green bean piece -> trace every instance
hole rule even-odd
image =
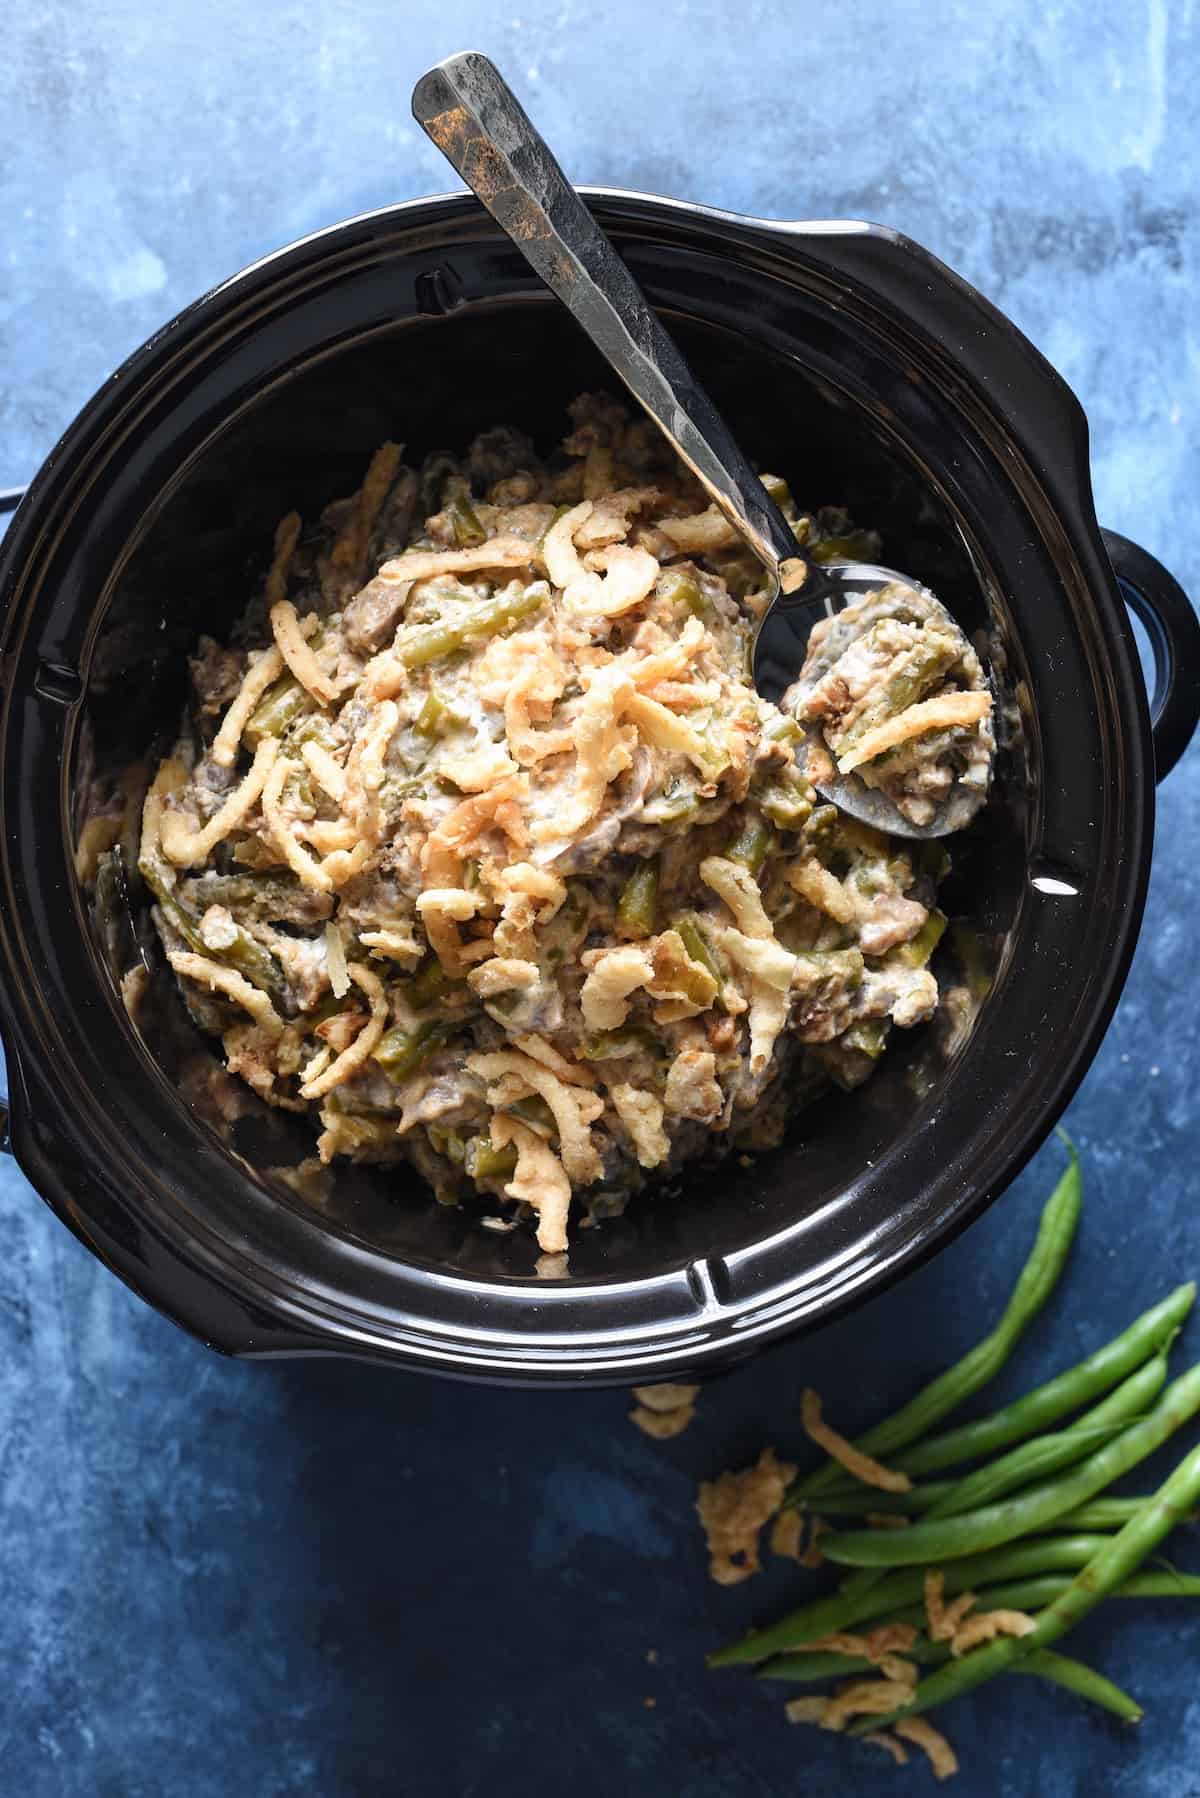
[[[877,534],[868,530],[852,530],[827,536],[810,545],[809,552],[813,559],[820,563],[839,561],[853,561],[874,563],[879,553],[879,540]]]
[[[447,495],[444,507],[450,522],[456,547],[461,548],[475,547],[486,541],[486,533],[471,502],[464,482],[461,489]]]
[[[756,795],[758,805],[767,818],[781,829],[795,831],[803,828],[813,811],[813,790],[802,777],[794,777],[791,781],[779,780],[763,787]]]
[[[706,1662],[712,1668],[757,1662],[924,1600],[924,1567],[896,1569],[869,1590],[853,1598],[841,1590],[802,1605],[772,1625],[754,1632],[709,1654]],[[946,1597],[992,1583],[1052,1572],[1076,1572],[1112,1539],[1100,1533],[1042,1536],[946,1564],[944,1589]]]
[[[772,474],[767,473],[760,476],[761,484],[780,509],[793,503],[793,498],[790,487],[786,479]]]
[[[545,1100],[539,1095],[532,1095],[528,1097],[515,1099],[506,1104],[504,1109],[542,1135],[549,1137],[557,1134],[558,1127],[553,1112]]]
[[[764,740],[781,742],[793,747],[802,740],[803,732],[795,719],[787,714],[778,713],[774,716],[767,718],[761,727],[761,735]]]
[[[1175,1334],[1193,1306],[1196,1290],[1194,1281],[1175,1288],[1163,1300],[1137,1318],[1128,1328],[1080,1363],[990,1416],[929,1438],[890,1460],[889,1465],[914,1476],[982,1457],[1033,1434],[1111,1388],[1142,1363]]]
[[[957,645],[943,637],[933,637],[915,645],[901,668],[886,682],[877,698],[865,708],[838,742],[838,754],[844,754],[864,737],[868,731],[916,703],[948,672],[958,657]]]
[[[421,500],[423,516],[427,517],[444,508],[449,487],[454,480],[461,480],[458,462],[445,451],[436,451],[427,456],[421,471]]]
[[[478,1182],[487,1179],[507,1179],[515,1172],[517,1157],[516,1149],[508,1145],[500,1150],[493,1147],[488,1139],[482,1136],[475,1136],[467,1140],[464,1161],[464,1168],[469,1177]]]
[[[446,1042],[451,1034],[451,1027],[442,1022],[431,1020],[419,1023],[411,1033],[400,1027],[394,1027],[386,1032],[371,1057],[394,1083],[403,1081]]]
[[[717,983],[717,1001],[721,1003],[724,989],[721,973],[696,913],[687,913],[676,919],[672,927],[681,938],[689,958],[704,967]]]
[[[419,966],[405,987],[405,996],[415,1010],[423,1010],[445,994],[452,984],[437,958],[431,953]]]
[[[243,731],[243,739],[251,750],[257,749],[264,738],[271,737],[280,738],[304,716],[315,709],[315,703],[305,688],[289,673],[284,675],[268,689],[251,715]]]
[[[1075,1659],[1043,1649],[1036,1650],[1015,1661],[1008,1670],[1009,1674],[1033,1676],[1047,1680],[1108,1711],[1127,1723],[1138,1723],[1145,1713],[1139,1704],[1106,1676]]]
[[[624,1026],[610,1031],[600,1032],[584,1040],[582,1053],[585,1060],[592,1061],[601,1061],[627,1058],[640,1053],[660,1054],[663,1045],[648,1031],[635,1026]]]
[[[396,639],[395,652],[398,660],[407,668],[417,668],[447,657],[466,646],[473,638],[495,634],[537,610],[545,601],[547,594],[534,586],[515,593],[501,592],[463,612],[454,622],[443,622],[402,631]]]
[[[1187,1512],[1200,1500],[1200,1450],[1197,1446],[1178,1465],[1146,1506],[1094,1554],[1057,1599],[1037,1615],[1033,1631],[1020,1638],[1005,1638],[979,1647],[919,1683],[913,1701],[882,1719],[871,1721],[870,1728],[882,1728],[898,1719],[928,1711],[1054,1643],[1134,1573]],[[1193,1378],[1188,1374],[1176,1387]]]
[[[442,698],[436,690],[431,688],[428,693],[413,727],[422,735],[432,739],[454,725],[463,722],[461,715],[454,711]]]
[[[425,1126],[426,1135],[433,1150],[450,1161],[457,1167],[462,1167],[465,1159],[465,1142],[460,1132],[434,1123],[430,1123]]]
[[[775,843],[774,834],[766,820],[748,815],[733,839],[723,850],[724,857],[746,868],[751,875],[756,876],[760,873]]]
[[[236,970],[279,1006],[285,997],[286,988],[281,969],[273,956],[239,924],[235,924],[233,943],[216,950],[206,943],[201,933],[199,916],[181,900],[166,882],[160,869],[150,860],[139,861],[139,872],[167,919],[194,952]]]
[[[616,914],[616,933],[627,940],[641,939],[653,935],[655,928],[657,896],[660,873],[659,857],[655,856],[641,862],[626,881],[619,899]]]
[[[899,945],[891,951],[890,960],[900,965],[912,968],[919,968],[927,965],[937,948],[947,927],[948,920],[940,910],[933,909],[929,913],[922,927],[912,939]]]
[[[668,604],[682,609],[704,621],[710,621],[715,615],[714,606],[704,593],[694,575],[683,569],[666,569],[659,576],[656,585],[657,596]]]
[[[926,1519],[903,1530],[838,1532],[821,1538],[822,1553],[830,1560],[853,1566],[939,1565],[960,1556],[1003,1545],[1046,1525],[1100,1493],[1151,1454],[1200,1409],[1200,1368],[1198,1364],[1172,1384],[1150,1414],[1127,1428],[1059,1479],[1031,1487],[1011,1499],[934,1520]]]
[[[1044,1207],[1034,1246],[1018,1279],[1005,1311],[993,1331],[960,1361],[926,1386],[902,1409],[867,1432],[854,1445],[864,1453],[885,1459],[919,1439],[946,1415],[992,1379],[1007,1360],[1020,1337],[1043,1308],[1062,1271],[1077,1226],[1082,1196],[1082,1183],[1077,1152],[1069,1143],[1070,1163]],[[843,1472],[838,1463],[829,1460],[815,1472],[793,1484],[788,1498],[813,1497],[838,1483]]]

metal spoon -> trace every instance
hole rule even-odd
[[[440,62],[417,81],[411,102],[414,117],[586,333],[766,568],[771,601],[755,634],[753,667],[756,687],[768,697],[776,697],[796,679],[812,627],[851,601],[892,581],[915,589],[936,604],[954,631],[954,622],[929,592],[895,570],[858,563],[815,564],[802,557],[793,532],[632,277],[492,62],[479,52],[463,52]],[[846,812],[893,834],[914,838],[939,837],[962,827],[982,802],[984,794],[956,783],[932,823],[916,827],[889,800],[853,774],[819,783],[819,791]]]

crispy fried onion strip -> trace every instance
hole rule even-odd
[[[591,500],[585,500],[563,515],[547,532],[541,550],[551,583],[562,589],[567,610],[602,617],[615,617],[641,603],[653,590],[660,565],[646,550],[612,541],[589,554],[587,565],[580,559],[574,540],[575,532],[591,520],[595,508]]]
[[[912,1482],[906,1473],[890,1469],[858,1450],[844,1437],[822,1421],[821,1399],[813,1389],[805,1389],[802,1398],[802,1426],[809,1437],[830,1456],[862,1483],[893,1492],[910,1491]]]
[[[969,1616],[955,1632],[951,1640],[951,1654],[958,1659],[980,1644],[992,1641],[999,1636],[1022,1637],[1032,1632],[1036,1627],[1035,1620],[1026,1613],[1015,1609],[1000,1608],[991,1611],[975,1613]]]
[[[558,1132],[562,1163],[572,1184],[585,1185],[601,1177],[602,1165],[592,1140],[589,1126],[603,1113],[603,1101],[599,1096],[565,1082],[539,1062],[520,1051],[471,1053],[466,1059],[468,1068],[492,1087],[507,1075],[516,1076],[530,1092],[541,1096],[552,1112]]]
[[[786,870],[786,879],[793,890],[815,908],[844,926],[854,923],[859,916],[860,905],[840,880],[814,858],[808,858],[794,863]]]
[[[284,1026],[267,995],[254,986],[243,976],[235,971],[196,953],[180,951],[169,951],[167,958],[174,972],[198,982],[233,999],[249,1013],[261,1030],[272,1038],[276,1038],[282,1033]]]
[[[711,855],[701,863],[699,872],[702,880],[721,898],[733,915],[739,931],[749,938],[767,940],[774,939],[774,928],[764,909],[758,884],[747,868],[726,858]]]
[[[919,1633],[915,1626],[902,1623],[882,1624],[870,1633],[836,1632],[799,1646],[798,1652],[833,1652],[865,1659],[881,1669],[885,1677],[910,1685],[917,1681],[916,1665],[902,1657],[913,1647]],[[786,1512],[783,1516],[800,1516],[799,1512]]]
[[[973,691],[946,694],[914,704],[866,732],[837,762],[839,773],[846,774],[890,749],[921,735],[934,731],[957,726],[967,727],[981,722],[990,712],[992,703],[990,693]]]
[[[496,568],[524,568],[532,562],[535,551],[534,544],[514,536],[497,536],[478,546],[462,549],[408,551],[384,563],[379,572],[379,578],[391,582],[415,582],[446,574],[461,574]]]
[[[717,926],[713,931],[726,955],[751,976],[750,1012],[750,1072],[755,1075],[765,1071],[789,1013],[788,993],[799,962],[775,940],[773,927],[763,906],[758,885],[747,869],[723,857],[709,857],[700,865],[701,878],[723,901],[737,921],[737,927]]]
[[[570,1059],[539,1034],[526,1034],[514,1038],[516,1047],[522,1052],[539,1062],[567,1083],[591,1088],[595,1086],[595,1078],[590,1069],[580,1063]]]
[[[388,440],[380,446],[373,455],[351,511],[330,553],[330,563],[335,568],[347,571],[356,582],[364,576],[370,533],[400,464],[402,446]]]
[[[866,1733],[861,1740],[879,1747],[889,1753],[898,1766],[907,1764],[908,1755],[903,1743],[884,1730],[874,1730]]]
[[[522,631],[511,637],[493,638],[477,664],[476,679],[479,692],[488,703],[503,708],[509,752],[522,766],[532,766],[551,755],[563,753],[574,747],[574,733],[565,727],[538,730],[537,725],[547,725],[567,683],[567,670],[555,650],[540,632]]]
[[[214,739],[211,752],[213,761],[220,767],[233,767],[244,728],[261,699],[283,672],[284,662],[277,646],[273,645],[258,654],[250,662],[238,693],[231,703]],[[301,634],[308,634],[317,627],[315,618],[309,618],[300,623]]]
[[[416,909],[422,920],[431,947],[447,974],[460,975],[466,964],[464,950],[456,926],[475,917],[480,907],[480,896],[461,888],[429,888],[416,899]]]
[[[694,1418],[697,1399],[701,1389],[699,1385],[666,1382],[655,1385],[632,1388],[632,1394],[637,1403],[629,1415],[630,1420],[646,1435],[657,1440],[670,1440],[682,1433]]]
[[[736,531],[714,503],[701,513],[682,517],[668,517],[655,520],[657,527],[671,542],[679,552],[690,555],[701,554],[731,546],[738,541]]]
[[[503,1189],[508,1196],[532,1205],[538,1213],[537,1239],[540,1249],[549,1254],[561,1253],[567,1249],[567,1221],[571,1191],[570,1181],[559,1157],[538,1133],[507,1113],[497,1112],[492,1119],[490,1133],[492,1146],[498,1150],[510,1145],[517,1150],[517,1167]]]
[[[939,1781],[952,1776],[959,1771],[959,1762],[949,1742],[943,1734],[925,1718],[917,1716],[899,1720],[893,1726],[894,1733],[924,1750],[929,1760],[933,1773]]]
[[[710,1577],[720,1585],[736,1584],[757,1572],[760,1566],[758,1547],[761,1529],[779,1511],[796,1467],[777,1459],[773,1448],[764,1448],[757,1463],[740,1471],[726,1470],[713,1481],[700,1483],[696,1508],[707,1539]]]
[[[617,1114],[632,1140],[639,1165],[648,1169],[660,1165],[670,1153],[670,1142],[663,1128],[663,1105],[654,1095],[626,1082],[609,1087],[609,1096]]]
[[[976,1603],[975,1593],[966,1591],[947,1606],[944,1601],[944,1573],[938,1569],[928,1569],[924,1576],[924,1598],[929,1636],[932,1641],[952,1641],[962,1626],[964,1620]]]
[[[300,514],[292,510],[279,521],[274,535],[273,558],[265,583],[265,597],[268,607],[285,598],[288,573],[302,527]]]
[[[332,753],[317,741],[310,739],[302,744],[301,755],[309,771],[322,789],[336,804],[341,805],[345,791],[346,783],[345,771]]]
[[[348,759],[342,804],[364,838],[372,842],[377,841],[382,831],[382,812],[378,795],[385,776],[384,758],[400,717],[395,701],[388,699],[376,705],[365,731],[357,737]]]
[[[840,1732],[855,1715],[885,1715],[904,1706],[912,1697],[915,1690],[915,1680],[882,1678],[852,1682],[840,1690],[835,1697],[829,1700],[820,1725],[826,1729]]]
[[[264,738],[256,752],[252,766],[239,784],[205,826],[198,829],[188,821],[184,813],[163,808],[159,820],[161,846],[165,857],[177,867],[192,867],[204,862],[214,847],[243,822],[260,797],[275,765],[279,744],[272,738]],[[178,764],[164,764],[164,768]]]
[[[495,957],[482,962],[467,974],[467,983],[480,999],[487,1000],[509,992],[527,991],[538,983],[539,973],[535,963],[513,958]]]
[[[422,870],[432,886],[460,885],[463,861],[473,854],[482,852],[486,835],[493,829],[501,830],[512,849],[524,847],[527,837],[522,814],[522,804],[527,792],[527,776],[515,775],[482,793],[468,796],[451,809],[431,833],[422,851]]]
[[[692,725],[665,706],[638,691],[627,699],[622,707],[624,715],[634,723],[641,738],[654,747],[683,754],[705,775],[711,774],[712,752]]]
[[[294,604],[281,598],[271,607],[269,617],[276,645],[291,674],[321,706],[328,706],[336,695],[336,687],[321,667],[306,637],[312,632],[303,630]],[[315,629],[317,621],[313,614],[303,622]]]
[[[377,975],[361,962],[348,967],[349,977],[365,995],[370,1005],[370,1015],[356,1036],[331,1065],[300,1088],[301,1096],[307,1100],[317,1099],[342,1084],[364,1066],[383,1035],[388,1015],[387,999],[383,984]]]
[[[297,837],[295,821],[288,816],[282,804],[283,791],[289,777],[299,765],[281,756],[272,759],[262,793],[263,814],[270,840],[303,884],[312,890],[329,892],[334,883],[330,872],[324,864],[316,862],[302,847]],[[277,748],[273,739],[265,739],[263,744],[270,743]]]
[[[594,1030],[615,1029],[625,1022],[632,994],[641,987],[661,1002],[655,1010],[656,1022],[669,1023],[695,1016],[712,1005],[719,987],[708,969],[691,959],[679,934],[670,929],[640,944],[621,945],[597,954],[581,990],[581,1007],[586,1024]]]

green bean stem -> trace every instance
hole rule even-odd
[[[871,1721],[870,1728],[881,1728],[894,1721],[932,1709],[1055,1642],[1113,1592],[1114,1588],[1136,1571],[1167,1534],[1200,1499],[1200,1450],[1198,1446],[1185,1457],[1144,1507],[1079,1570],[1064,1592],[1037,1617],[1034,1630],[1022,1638],[1006,1638],[983,1645],[922,1681],[910,1703],[885,1718]]]
[[[1073,1145],[1069,1145],[1070,1163],[1043,1209],[1037,1237],[1001,1319],[992,1332],[954,1366],[931,1382],[899,1411],[861,1436],[855,1444],[862,1452],[881,1458],[888,1457],[921,1438],[941,1419],[997,1375],[1019,1339],[1043,1307],[1058,1280],[1075,1233],[1081,1205],[1082,1185],[1078,1157]],[[789,1496],[808,1499],[831,1487],[844,1477],[844,1470],[832,1459],[793,1486]]]
[[[891,1466],[915,1476],[984,1456],[1033,1435],[1096,1396],[1107,1391],[1140,1365],[1178,1329],[1192,1307],[1196,1289],[1194,1281],[1178,1287],[1165,1298],[1134,1321],[1127,1329],[1082,1362],[990,1416],[929,1438],[891,1461]]]
[[[903,1530],[853,1531],[823,1536],[820,1548],[828,1559],[853,1566],[934,1565],[1016,1540],[1091,1499],[1148,1457],[1200,1409],[1200,1368],[1198,1364],[1174,1382],[1149,1416],[1133,1424],[1062,1477],[1025,1490],[1011,1499],[939,1519],[921,1521]]]

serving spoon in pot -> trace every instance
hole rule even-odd
[[[879,566],[850,562],[816,563],[802,555],[794,533],[631,275],[492,62],[479,52],[463,52],[438,64],[419,79],[413,91],[412,114],[537,273],[575,318],[637,401],[649,414],[768,573],[768,599],[753,642],[753,675],[758,692],[775,700],[798,676],[812,627],[853,601],[892,582],[919,592],[967,647],[957,626],[933,595],[906,576]],[[955,782],[930,824],[913,825],[883,793],[868,786],[856,775],[833,772],[816,789],[845,812],[894,835],[932,839],[962,828],[982,803],[986,791]]]

